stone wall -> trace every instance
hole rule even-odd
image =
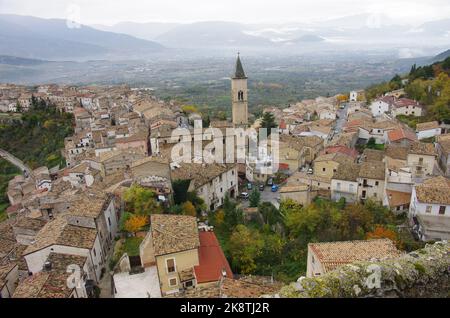
[[[364,298],[371,297],[450,297],[450,243],[445,241],[427,245],[424,249],[415,251],[395,259],[372,262],[359,262],[343,266],[320,277],[310,278],[301,278],[296,282],[282,288],[275,297],[297,297],[301,298],[324,297],[335,297],[339,298],[354,297]]]

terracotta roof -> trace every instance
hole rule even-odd
[[[209,232],[201,231],[199,234],[200,245],[199,250],[199,265],[194,267],[196,277],[198,283],[204,283],[208,282],[219,281],[222,276],[222,270],[226,271],[226,277],[233,278],[233,274],[226,258],[221,248],[214,232]]]
[[[106,194],[102,192],[98,191],[91,190],[87,192],[80,193],[76,195],[76,201],[72,202],[72,203],[67,213],[71,215],[78,216],[83,216],[93,218],[97,218],[103,211],[109,203],[111,198]]]
[[[196,218],[191,216],[153,214],[155,215],[151,215],[151,231],[154,249],[156,256],[174,253],[198,248],[200,244]]]
[[[374,239],[372,240],[349,241],[318,243],[310,243],[308,246],[318,259],[327,272],[335,269],[340,266],[359,261],[368,261],[372,259],[382,259],[395,258],[403,254],[397,249],[392,241],[388,239]]]
[[[331,146],[326,148],[324,151],[325,154],[336,153],[342,153],[347,155],[355,159],[358,157],[358,152],[354,149],[341,145],[337,145],[335,146]]]
[[[393,159],[400,160],[407,160],[407,156],[409,149],[408,147],[404,147],[397,145],[388,145],[385,150],[385,155]]]
[[[309,147],[313,148],[322,144],[324,143],[323,139],[317,136],[298,136],[280,135],[279,139],[280,143],[286,143],[288,146],[300,151],[305,147]]]
[[[392,142],[401,141],[399,140],[407,139],[412,141],[416,141],[417,139],[417,135],[412,132],[411,131],[401,128],[399,129],[392,130],[388,132],[388,139]]]
[[[411,199],[411,193],[395,191],[386,189],[386,194],[389,202],[389,206],[392,207],[400,206],[409,204]]]
[[[428,155],[433,156],[437,156],[436,151],[433,144],[431,143],[418,142],[414,142],[411,146],[409,152],[411,154]]]
[[[416,126],[416,131],[422,131],[439,128],[439,122],[437,121],[430,121],[432,122],[418,123]]]
[[[442,176],[431,178],[426,180],[421,184],[415,187],[417,198],[420,202],[434,204],[441,204],[450,205],[450,179],[446,178]]]

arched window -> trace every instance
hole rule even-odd
[[[239,91],[238,94],[238,99],[239,101],[243,101],[244,99],[244,95],[243,91]]]

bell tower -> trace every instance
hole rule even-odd
[[[238,53],[236,64],[235,71],[231,80],[232,106],[232,120],[234,127],[241,127],[246,128],[248,124],[248,104],[247,83],[247,79]]]

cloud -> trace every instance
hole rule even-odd
[[[72,4],[78,5],[81,10],[81,22],[90,24],[95,23],[102,23],[111,24],[121,21],[129,21],[144,22],[151,21],[188,22],[214,20],[234,21],[244,23],[283,22],[309,22],[315,20],[325,20],[343,16],[362,13],[383,14],[401,23],[407,23],[414,24],[450,16],[450,5],[447,0],[430,0],[426,2],[419,0],[406,1],[402,0],[361,0],[357,1],[349,0],[248,0],[108,0],[0,0],[0,13],[12,13],[26,15],[33,15],[48,18],[65,18],[67,9]]]

